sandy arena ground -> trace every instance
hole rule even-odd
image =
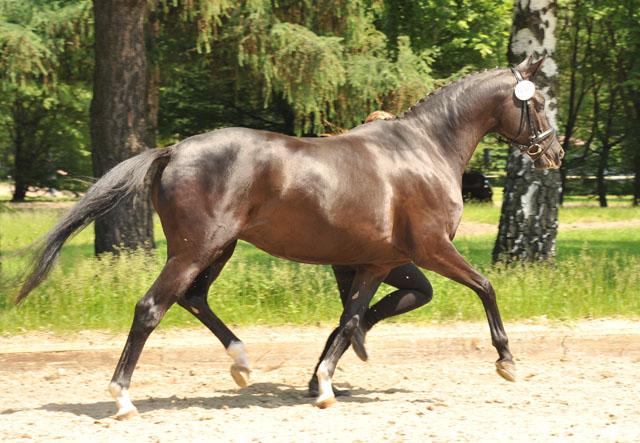
[[[377,326],[368,336],[369,363],[363,363],[349,350],[340,363],[334,379],[336,387],[351,389],[352,395],[326,410],[318,410],[305,394],[307,382],[330,327],[238,327],[236,332],[245,342],[253,369],[251,387],[238,390],[228,372],[231,361],[217,341],[203,328],[183,330],[157,330],[149,340],[133,378],[131,396],[141,416],[127,422],[114,421],[115,405],[105,391],[126,336],[91,331],[64,337],[42,332],[3,338],[0,347],[0,383],[3,403],[0,407],[0,441],[114,441],[157,442],[189,441],[288,442],[343,441],[347,442],[406,441],[456,442],[460,441],[571,442],[640,442],[640,401],[638,397],[640,370],[640,322],[617,320],[595,320],[569,324],[515,323],[506,326],[518,365],[518,383],[504,382],[493,370],[494,352],[485,323],[448,323],[441,325],[386,324]]]
[[[400,324],[378,325],[366,339],[370,360],[364,364],[348,350],[333,377],[336,387],[351,390],[352,395],[327,410],[318,410],[306,395],[306,385],[331,327],[238,327],[235,333],[245,341],[253,369],[251,387],[239,390],[228,373],[231,361],[215,338],[204,329],[158,330],[151,336],[133,378],[131,396],[141,416],[127,422],[114,421],[115,404],[105,391],[127,336],[91,331],[65,337],[43,332],[0,338],[0,442],[42,441],[145,442],[201,441],[214,442],[405,442],[535,442],[640,442],[640,322],[617,320],[594,320],[569,324],[525,323],[505,324],[518,366],[518,383],[505,382],[494,371],[495,352],[485,323],[450,323],[427,326]],[[640,226],[638,221],[560,225],[560,230]],[[471,235],[497,232],[497,225],[462,222],[457,235]],[[66,208],[70,202],[20,204]]]

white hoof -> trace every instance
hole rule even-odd
[[[131,419],[139,416],[137,409],[134,406],[133,409],[126,411],[122,411],[124,412],[118,411],[118,413],[113,417],[117,420],[122,421]]]
[[[330,396],[332,397],[327,397],[325,398],[319,397],[316,399],[315,406],[321,409],[325,409],[331,406],[337,402],[335,396]]]
[[[119,385],[115,383],[111,383],[108,390],[115,401],[118,408],[118,411],[114,417],[118,420],[127,420],[132,418],[138,416],[138,411],[132,403],[129,396],[129,391],[126,389],[122,389]]]
[[[331,379],[328,373],[328,371],[323,361],[319,366],[316,373],[318,380],[319,395],[316,400],[315,404],[318,408],[323,409],[327,408],[331,406],[337,402],[333,390],[331,383]]]

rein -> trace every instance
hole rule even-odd
[[[531,107],[530,99],[524,99],[517,98],[523,102],[523,112],[522,110],[520,125],[518,134],[513,138],[505,137],[508,143],[518,148],[521,152],[529,155],[534,162],[540,157],[547,151],[556,135],[556,131],[551,127],[545,131],[539,133],[533,119],[533,111]],[[520,143],[515,140],[522,134],[525,120],[527,121],[530,129],[530,141],[528,145]],[[518,84],[524,81],[520,73],[514,68],[510,68],[517,80]],[[542,145],[541,142],[550,136],[552,136],[551,140],[546,145]]]

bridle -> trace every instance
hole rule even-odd
[[[545,131],[539,132],[535,124],[533,117],[533,111],[531,107],[530,99],[523,100],[519,98],[523,103],[523,110],[521,116],[519,131],[517,135],[513,138],[505,137],[506,141],[513,146],[517,147],[521,152],[529,155],[533,161],[542,156],[549,148],[556,136],[556,131],[551,127]],[[525,121],[527,121],[530,131],[529,140],[529,144],[523,144],[516,141],[519,138],[523,131]],[[524,81],[522,75],[514,68],[510,68],[517,80],[518,84]],[[544,145],[540,143],[548,137],[551,137],[550,141]]]

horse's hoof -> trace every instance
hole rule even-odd
[[[365,347],[364,343],[365,339],[365,333],[359,325],[356,330],[351,339],[351,344],[354,351],[357,356],[361,360],[365,362],[368,360],[368,356]]]
[[[323,399],[318,398],[315,403],[316,406],[321,409],[325,409],[331,406],[337,402],[335,396],[331,396]]]
[[[118,412],[114,417],[115,419],[120,421],[129,420],[131,419],[139,416],[137,409],[134,406],[134,408],[124,412]]]
[[[496,370],[498,374],[506,380],[512,382],[516,382],[516,371],[515,364],[510,361],[496,361]]]
[[[230,370],[232,377],[239,387],[243,388],[247,388],[249,384],[250,380],[250,369],[246,365],[234,363],[231,367]]]
[[[317,378],[314,377],[308,384],[308,397],[317,397],[319,394],[319,388]],[[335,397],[350,397],[352,393],[348,390],[341,390],[336,388],[332,385],[332,389]]]

